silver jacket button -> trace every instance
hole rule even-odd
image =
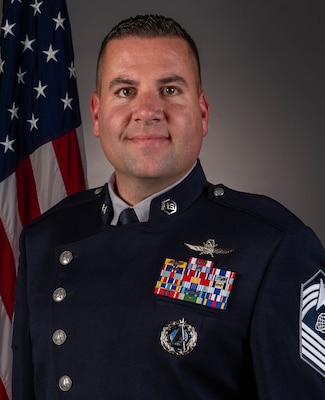
[[[70,390],[73,384],[72,379],[67,375],[63,375],[59,380],[59,388],[63,391],[65,392]]]
[[[214,187],[213,193],[215,197],[219,197],[224,195],[224,189],[221,187],[216,187],[215,189]]]
[[[54,290],[52,297],[55,302],[60,302],[64,300],[65,299],[67,294],[65,289],[61,287],[58,288]]]
[[[65,251],[64,251],[60,254],[59,261],[61,265],[67,265],[72,261],[73,257],[73,253],[67,250]]]
[[[55,331],[52,336],[53,343],[59,346],[63,344],[64,344],[65,340],[66,342],[67,336],[66,334],[63,330],[59,329]]]

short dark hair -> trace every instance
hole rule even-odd
[[[195,43],[191,36],[188,33],[180,24],[171,18],[165,17],[161,15],[153,14],[147,14],[145,15],[139,15],[123,20],[114,27],[111,30],[104,39],[101,46],[98,58],[97,67],[97,74],[96,79],[98,88],[98,82],[100,71],[100,64],[107,45],[111,40],[124,38],[129,36],[133,36],[143,38],[170,37],[182,38],[187,42],[196,62],[198,73],[198,83],[201,88],[201,72],[199,52]]]

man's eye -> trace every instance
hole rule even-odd
[[[133,95],[134,91],[132,88],[123,88],[118,91],[118,95],[122,97],[129,97]]]
[[[175,95],[179,93],[179,91],[176,87],[170,86],[163,88],[163,93],[164,93],[169,96]]]

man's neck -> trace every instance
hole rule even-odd
[[[116,194],[124,201],[129,205],[133,206],[139,203],[149,197],[164,190],[165,189],[177,183],[183,179],[191,172],[194,167],[194,165],[190,170],[183,174],[179,176],[175,176],[171,178],[167,178],[163,179],[159,178],[150,178],[128,179],[123,176],[122,180],[118,173],[115,172],[115,182],[114,189]]]
[[[120,180],[116,176],[115,187],[115,191],[118,196],[127,203],[132,206],[136,205],[145,199],[157,193],[173,184],[175,180],[170,181],[166,180],[162,181],[161,179],[140,179],[136,181]]]

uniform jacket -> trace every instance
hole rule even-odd
[[[14,360],[13,375],[13,400],[163,400],[235,400],[245,398],[267,400],[324,400],[325,396],[325,252],[315,234],[292,214],[276,202],[263,196],[241,193],[223,186],[208,183],[199,162],[191,174],[177,186],[152,201],[149,222],[118,226],[109,225],[112,209],[107,187],[89,190],[68,197],[25,228],[21,236],[21,252],[17,288],[13,343]]]

